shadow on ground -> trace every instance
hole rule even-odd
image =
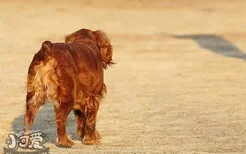
[[[200,47],[211,51],[217,54],[219,54],[228,57],[236,58],[244,60],[246,60],[246,54],[230,41],[224,39],[223,37],[212,34],[203,34],[185,35],[173,35],[171,34],[172,37],[180,39],[190,39],[196,42]]]
[[[39,130],[45,133],[46,135],[46,141],[49,143],[56,143],[57,134],[56,127],[55,119],[55,115],[54,111],[53,106],[51,103],[48,103],[44,105],[43,106],[39,112],[36,115],[34,120],[33,131]],[[73,140],[79,140],[79,139],[76,135],[76,127],[77,129],[75,118],[73,114],[73,112],[71,112],[68,117],[67,128],[67,133],[72,139]],[[23,131],[24,115],[20,115],[19,117],[15,118],[15,119],[12,124],[12,129],[16,135]]]

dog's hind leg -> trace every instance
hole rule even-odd
[[[56,119],[57,129],[58,137],[58,141],[59,145],[63,146],[64,147],[70,147],[74,144],[68,137],[66,132],[66,128],[67,118],[72,109],[72,105],[70,101],[62,101],[64,102],[59,102],[60,105],[59,106],[55,106]]]
[[[79,109],[75,109],[73,110],[74,112],[77,125],[77,135],[82,138],[84,137],[85,131],[85,121],[86,119],[84,113]]]
[[[86,128],[86,120],[85,113],[80,109],[84,108],[83,105],[82,106],[78,108],[74,108],[73,110],[74,112],[77,125],[77,135],[83,139],[85,134]],[[96,137],[97,139],[101,139],[101,136],[97,130],[94,132],[96,133]]]
[[[39,70],[40,69],[34,69],[40,66],[35,65],[31,65],[29,69],[27,82],[27,86],[26,105],[26,111],[24,119],[24,133],[27,134],[31,133],[33,123],[35,114],[36,114],[41,106],[45,103],[46,99],[46,95],[43,84],[42,83],[41,74]]]
[[[43,93],[28,92],[26,98],[26,111],[24,119],[24,133],[26,134],[30,134],[32,130],[32,127],[34,119],[35,114],[37,113],[39,109],[45,102],[45,97]]]
[[[89,145],[98,144],[99,142],[99,140],[98,140],[100,137],[99,132],[97,135],[96,126],[96,120],[97,114],[99,107],[99,100],[97,96],[92,96],[94,95],[90,96],[86,99],[86,105],[84,113],[85,113],[86,118],[85,135],[83,139],[83,143]]]

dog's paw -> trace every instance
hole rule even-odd
[[[101,140],[95,139],[91,140],[84,138],[82,142],[84,143],[82,144],[89,145],[99,145],[100,141]]]
[[[58,142],[59,146],[64,147],[72,147],[70,146],[74,145],[74,142],[70,140],[72,139],[68,139],[70,138],[66,135],[58,138]]]
[[[96,136],[97,139],[101,139],[101,137],[100,133],[96,130],[95,132]]]
[[[100,141],[97,137],[101,136],[100,135],[98,136],[96,135],[97,133],[96,134],[97,130],[92,136],[88,135],[85,135],[82,141],[84,143],[82,144],[89,145],[97,145],[101,142]]]

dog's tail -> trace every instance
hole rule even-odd
[[[25,133],[30,132],[32,127],[33,121],[35,115],[38,111],[41,106],[45,103],[47,97],[46,93],[46,89],[45,85],[47,85],[46,81],[48,80],[43,77],[49,78],[49,76],[47,76],[47,72],[53,67],[49,67],[49,62],[50,64],[48,57],[51,55],[49,55],[52,51],[52,43],[48,41],[42,42],[42,46],[40,50],[35,54],[31,63],[28,70],[27,83],[26,108],[26,112],[24,120],[24,129]]]
[[[42,44],[41,48],[39,52],[41,54],[42,58],[46,58],[52,55],[52,51],[53,45],[50,41],[44,41]]]
[[[43,64],[48,61],[48,56],[49,58],[52,54],[52,43],[49,41],[44,41],[42,44],[42,45],[39,51],[35,54],[31,63],[28,70],[28,75],[30,74],[34,74],[35,72],[35,68],[38,64],[39,65]]]
[[[27,92],[40,91],[42,91],[44,87],[43,88],[42,79],[42,75],[44,72],[44,67],[45,65],[48,61],[50,56],[52,56],[52,43],[49,41],[44,41],[42,44],[41,49],[35,54],[31,63],[28,70],[27,83]]]
[[[97,44],[100,49],[100,53],[103,61],[103,66],[105,69],[109,66],[113,64],[115,64],[112,59],[113,53],[113,49],[110,41],[106,34],[102,31],[98,30],[96,31],[94,31],[93,34],[95,37],[97,41]]]

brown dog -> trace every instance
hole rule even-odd
[[[58,138],[58,143],[62,146],[72,146],[73,142],[68,137],[66,133],[66,126],[67,118],[71,110],[73,110],[77,121],[77,133],[82,139],[84,144],[98,144],[100,136],[96,129],[96,118],[99,107],[99,102],[106,90],[106,86],[104,83],[104,71],[109,65],[113,64],[112,57],[112,46],[107,36],[101,31],[93,31],[86,29],[82,29],[77,31],[66,37],[65,43],[52,43],[48,41],[43,42],[40,50],[35,55],[29,67],[28,74],[27,83],[26,112],[24,120],[24,132],[29,133],[32,128],[34,117],[40,107],[48,100],[54,103],[54,108],[56,115],[56,119]]]

